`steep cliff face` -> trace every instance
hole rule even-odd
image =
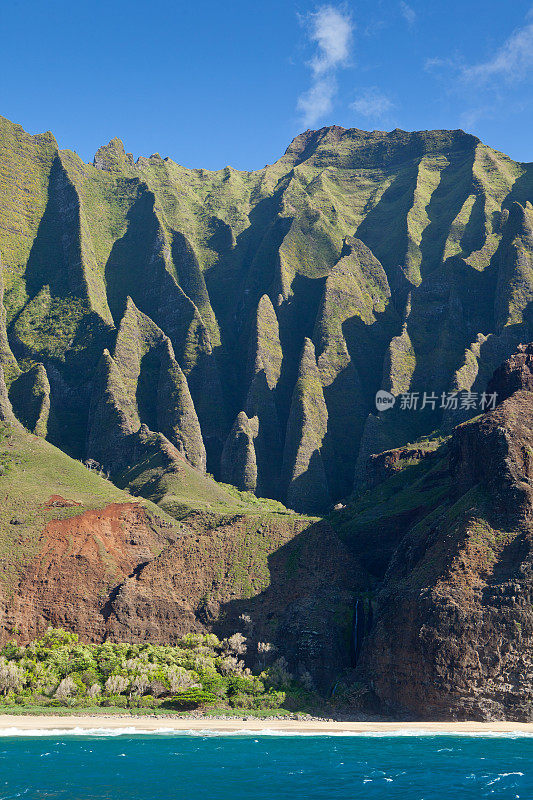
[[[533,172],[460,131],[370,133],[334,127],[299,135],[279,160],[257,172],[189,170],[157,155],[133,161],[117,138],[99,150],[90,166],[68,151],[59,151],[51,134],[32,136],[0,117],[0,612],[0,639],[18,630],[29,639],[51,622],[76,630],[86,638],[173,641],[190,630],[234,631],[245,616],[252,641],[276,643],[296,673],[307,671],[326,693],[334,676],[356,661],[356,679],[369,687],[379,708],[424,716],[529,719],[532,680],[531,523],[533,467],[533,392],[531,335],[533,288]],[[459,391],[479,397],[484,390],[498,394],[498,407],[479,416],[479,406],[453,408],[441,399]],[[437,397],[435,405],[405,407],[397,397],[406,393]],[[380,388],[396,396],[394,408],[377,413],[375,395]],[[345,501],[324,520],[303,514],[321,515],[340,499]]]
[[[532,281],[532,168],[514,162],[461,131],[369,133],[335,126],[299,135],[279,160],[257,172],[189,170],[157,155],[133,161],[117,138],[101,148],[90,166],[69,151],[59,151],[51,134],[33,137],[3,118],[0,123],[0,244],[3,278],[0,301],[0,357],[15,414],[72,456],[97,459],[112,473],[125,467],[124,458],[114,463],[106,443],[136,432],[142,423],[177,446],[194,467],[254,489],[255,493],[314,511],[350,494],[362,481],[367,456],[408,443],[445,423],[449,429],[464,418],[438,406],[432,413],[375,414],[374,395],[380,387],[397,394],[408,392],[482,391],[495,368],[530,336]],[[290,461],[306,450],[303,412],[297,413],[302,380],[316,384],[316,370],[325,409],[304,473]],[[241,412],[258,423],[243,464],[255,462],[254,480],[228,468],[226,455],[235,446],[235,422]],[[31,383],[35,401],[30,409],[20,400],[21,388]],[[306,339],[315,347],[315,359],[300,360]],[[319,481],[320,495],[310,495]]]
[[[532,522],[533,498],[533,392],[520,386],[531,386],[530,346],[522,348],[496,374],[492,383],[506,398],[496,409],[457,427],[441,453],[441,484],[445,490],[439,504],[427,502],[425,513],[412,524],[405,524],[374,603],[374,623],[365,639],[358,669],[367,679],[385,711],[404,712],[424,718],[532,719],[533,649],[533,533]]]
[[[0,643],[15,635],[23,642],[39,636],[50,624],[78,632],[84,641],[144,641],[172,643],[187,633],[214,630],[226,636],[242,628],[245,615],[251,660],[259,642],[267,642],[287,656],[295,673],[311,672],[319,688],[327,693],[338,670],[350,665],[349,637],[351,599],[354,589],[363,587],[366,575],[328,523],[295,515],[276,502],[262,503],[249,494],[231,493],[191,466],[163,435],[141,430],[137,436],[141,465],[126,480],[142,495],[152,495],[160,504],[124,493],[102,477],[98,468],[88,469],[43,440],[14,425],[0,424]],[[303,605],[315,618],[313,637],[305,639],[309,621],[299,613]],[[165,506],[176,516],[166,515]],[[296,648],[294,638],[302,639]]]

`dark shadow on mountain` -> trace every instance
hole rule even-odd
[[[316,522],[267,558],[270,583],[267,589],[250,598],[230,601],[221,605],[219,618],[212,625],[218,636],[226,636],[242,628],[241,614],[250,615],[253,626],[249,639],[248,661],[255,666],[259,664],[260,656],[256,655],[257,642],[271,642],[279,649],[274,658],[282,655],[287,658],[291,671],[300,676],[304,670],[310,672],[321,693],[329,693],[335,678],[343,670],[351,666],[351,650],[354,598],[358,593],[372,589],[373,581],[361,568],[327,523]]]
[[[369,209],[354,235],[367,245],[384,267],[388,280],[395,266],[404,262],[406,256],[408,243],[407,230],[407,215],[413,205],[418,173],[418,161],[407,165],[397,176],[383,193],[377,204]]]
[[[445,244],[452,224],[472,190],[472,171],[475,158],[475,148],[464,158],[463,154],[451,159],[447,166],[441,171],[438,185],[431,195],[429,203],[425,209],[430,223],[423,230],[420,243],[421,261],[420,271],[422,279],[438,267],[442,262]],[[476,198],[469,223],[462,237],[462,246],[472,244],[471,250],[480,248],[485,239],[484,220],[484,198],[480,193]]]

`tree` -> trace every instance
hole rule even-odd
[[[0,690],[5,696],[11,690],[18,691],[22,686],[24,679],[24,670],[13,662],[7,661],[6,657],[0,657]]]
[[[65,699],[71,696],[76,693],[78,688],[76,683],[71,676],[67,676],[66,678],[62,679],[59,685],[56,690],[55,694],[56,698],[61,699]]]
[[[123,692],[128,688],[129,684],[129,680],[125,677],[121,675],[112,675],[105,681],[105,689],[106,693],[110,695],[119,694]]]

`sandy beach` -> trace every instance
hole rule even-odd
[[[209,731],[222,734],[243,731],[260,733],[264,731],[284,733],[325,735],[332,734],[392,734],[396,733],[457,734],[505,734],[516,733],[533,735],[533,723],[507,722],[403,722],[350,722],[319,720],[265,720],[249,718],[223,719],[201,718],[170,718],[99,715],[91,716],[29,716],[1,715],[0,720],[0,734],[9,735],[10,730],[14,733],[41,731],[105,730],[118,732],[122,730],[145,732]]]

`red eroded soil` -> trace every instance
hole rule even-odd
[[[3,600],[3,627],[8,630],[16,625],[19,641],[28,640],[39,634],[50,625],[62,626],[81,633],[86,640],[101,640],[105,635],[107,607],[112,590],[117,586],[140,565],[149,561],[174,539],[172,530],[160,531],[157,521],[150,519],[145,509],[138,503],[116,503],[63,520],[50,520],[40,535],[38,552],[21,575],[13,596]],[[6,638],[6,630],[1,635]]]
[[[81,503],[74,501],[65,499],[59,495],[52,495],[49,499],[45,504],[45,507],[52,507],[63,508],[70,507],[81,506]]]

